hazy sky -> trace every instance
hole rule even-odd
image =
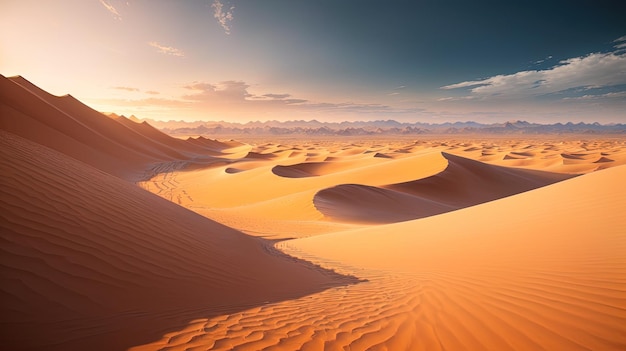
[[[466,1],[264,0],[199,0],[177,1],[139,0],[0,0],[0,73],[6,76],[21,75],[55,95],[71,94],[99,111],[159,119],[192,119],[241,121],[277,119],[360,120],[389,119],[430,122],[468,120],[491,122],[519,119],[538,122],[576,121],[626,122],[626,1]]]

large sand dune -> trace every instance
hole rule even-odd
[[[124,118],[103,118],[102,114],[88,107],[69,95],[58,97],[45,92],[22,77],[7,78],[0,75],[0,90],[2,97],[0,108],[0,127],[3,129],[61,152],[111,174],[133,179],[142,179],[145,175],[145,171],[155,164],[167,161],[187,161],[201,156],[206,161],[212,160],[211,156],[228,147],[215,142],[206,143],[186,141],[172,138],[145,124],[134,123]]]
[[[341,277],[296,260],[282,258],[281,254],[251,238],[144,191],[133,185],[22,138],[1,132],[2,214],[2,344],[9,349],[118,349],[149,340],[148,335],[158,336],[174,325],[198,318],[311,293],[333,285],[349,283],[351,279]]]
[[[0,78],[1,280],[0,343],[12,350],[90,349],[113,350],[347,350],[626,350],[626,204],[626,141],[621,137],[592,136],[454,137],[414,140],[350,139],[217,141],[203,138],[174,139],[149,126],[119,116],[99,114],[70,96],[56,98],[20,77]]]
[[[374,223],[402,221],[430,216],[501,198],[554,183],[572,177],[568,175],[521,169],[513,169],[486,164],[443,152],[443,156],[449,161],[446,169],[435,175],[413,181],[376,187],[353,184],[344,184],[322,190],[317,193],[313,201],[317,209],[328,217],[341,220]]]

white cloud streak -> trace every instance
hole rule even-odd
[[[193,93],[182,96],[183,100],[214,107],[223,106],[246,108],[250,111],[260,111],[260,108],[272,108],[276,110],[285,110],[305,112],[344,113],[365,113],[374,114],[378,113],[393,114],[403,114],[421,112],[423,109],[400,109],[385,105],[373,103],[365,103],[343,102],[338,103],[322,102],[315,102],[304,99],[293,98],[291,94],[281,93],[283,94],[269,93],[256,95],[249,92],[250,85],[242,81],[224,81],[217,83],[195,82],[184,87]]]
[[[123,86],[116,86],[112,88],[118,90],[123,90],[131,92],[138,92],[139,90],[140,89],[131,87]]]
[[[115,19],[120,20],[122,19],[119,13],[114,6],[109,3],[105,0],[99,0],[102,5],[113,15]]]
[[[594,53],[583,57],[578,57],[565,60],[558,65],[546,70],[535,70],[523,71],[507,75],[499,75],[480,80],[462,82],[441,87],[441,89],[447,90],[465,88],[469,88],[471,98],[488,99],[526,98],[558,93],[570,89],[594,87],[593,88],[605,87],[626,84],[626,54],[610,53]]]
[[[214,19],[215,17],[222,28],[223,28],[226,34],[230,34],[230,23],[233,19],[234,6],[232,6],[227,10],[225,10],[224,5],[220,0],[215,0],[211,6],[214,10]]]
[[[614,92],[596,95],[585,95],[577,97],[568,97],[562,99],[564,100],[571,100],[586,101],[591,100],[614,99],[626,99],[626,91],[621,91],[623,92]]]
[[[154,42],[150,42],[147,44],[151,46],[156,49],[157,49],[157,51],[161,53],[179,57],[184,57],[184,52],[180,50],[173,47],[165,46],[153,41]]]

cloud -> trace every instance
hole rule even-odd
[[[271,98],[272,99],[276,99],[280,100],[281,99],[285,99],[291,96],[290,94],[264,94],[263,97]]]
[[[105,0],[99,0],[102,5],[113,15],[115,19],[120,20],[122,19],[120,15],[114,6],[109,3]]]
[[[618,44],[616,44],[615,43],[614,48],[619,49],[616,51],[622,51],[626,50],[626,35],[624,36],[623,36],[614,40],[613,42]]]
[[[595,53],[582,57],[573,58],[561,61],[558,65],[548,69],[523,71],[506,75],[498,75],[484,79],[462,82],[441,87],[441,89],[447,90],[467,88],[471,97],[479,99],[522,99],[552,95],[575,89],[607,87],[626,84],[626,54],[619,54],[615,52],[609,53]]]
[[[307,116],[312,117],[332,115],[344,118],[360,116],[374,116],[378,118],[385,116],[396,116],[396,118],[404,118],[418,114],[424,115],[424,109],[412,107],[397,107],[375,103],[331,101],[313,101],[296,97],[288,93],[258,92],[260,88],[255,85],[252,92],[252,85],[244,81],[234,80],[227,80],[214,83],[195,81],[183,86],[183,93],[176,96],[166,97],[148,97],[136,99],[122,99],[118,98],[104,99],[94,99],[89,101],[103,111],[115,111],[119,113],[160,118],[178,118],[182,116],[189,118],[209,118],[216,119],[227,118],[244,119],[273,118],[294,118],[298,116]],[[158,93],[150,91],[138,90],[128,90],[133,88],[120,86],[114,88],[122,88],[129,91],[140,91],[147,94]]]
[[[180,50],[173,47],[165,46],[153,41],[148,43],[148,45],[152,46],[158,50],[158,52],[174,56],[180,57],[184,57],[184,52]]]
[[[403,85],[404,86],[399,86],[395,88],[392,89],[394,90],[399,90],[404,89],[407,87]]]
[[[138,92],[139,90],[139,89],[131,87],[121,86],[116,86],[112,88],[118,90],[123,90],[131,92]]]
[[[233,19],[233,12],[236,7],[232,6],[227,10],[224,9],[224,6],[220,0],[215,0],[211,6],[214,10],[214,18],[216,18],[221,26],[224,30],[226,34],[230,34],[230,23]]]
[[[110,98],[108,99],[91,99],[90,101],[97,105],[101,105],[121,107],[143,108],[148,109],[156,109],[160,110],[164,109],[181,108],[188,108],[192,106],[192,102],[177,99],[161,98],[130,99],[122,99]]]
[[[551,55],[543,59],[535,61],[536,62],[532,62],[535,64],[539,64],[544,62],[553,58],[553,56]]]
[[[182,96],[183,100],[205,105],[210,108],[229,106],[229,108],[244,108],[253,113],[269,109],[283,109],[291,111],[334,113],[348,114],[353,113],[372,113],[399,114],[421,112],[423,109],[401,109],[376,103],[334,102],[313,102],[305,99],[293,98],[291,94],[284,93],[280,94],[274,93],[268,93],[256,95],[249,92],[250,85],[242,81],[223,81],[218,83],[195,82],[183,87],[193,93]]]
[[[615,99],[626,99],[626,91],[621,91],[619,92],[613,92],[602,94],[598,94],[586,95],[575,97],[566,97],[562,99],[564,100],[570,100],[587,101],[592,100]]]
[[[151,90],[147,91],[144,93],[152,95],[156,95],[160,94],[160,92]]]
[[[217,99],[228,102],[229,101],[240,101],[252,96],[247,90],[251,86],[242,81],[222,81],[222,82],[215,84],[196,82],[186,86],[184,88],[194,91],[196,93],[183,96],[183,98],[190,100],[195,100],[199,101],[204,100],[212,100]]]
[[[446,101],[454,101],[471,100],[476,98],[473,96],[462,96],[460,97],[446,97],[437,99],[437,101],[441,101],[439,102]]]
[[[195,92],[192,94],[184,95],[183,99],[215,104],[239,104],[243,106],[258,106],[262,104],[266,106],[270,104],[275,105],[291,105],[304,103],[308,100],[291,98],[292,94],[282,94],[270,93],[259,95],[254,95],[248,91],[250,85],[242,81],[223,81],[215,84],[200,82],[195,82],[184,87],[184,88]]]

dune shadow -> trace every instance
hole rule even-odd
[[[0,130],[0,174],[2,178],[0,269],[0,340],[4,348],[12,350],[121,350],[159,340],[168,332],[180,330],[196,319],[204,319],[281,301],[295,299],[331,288],[361,282],[355,277],[342,275],[271,248],[271,242],[251,237],[179,206],[126,181],[98,170],[55,151]]]
[[[572,175],[513,168],[491,165],[446,153],[441,153],[448,161],[448,165],[442,172],[425,178],[407,182],[376,187],[357,184],[342,184],[321,190],[315,194],[313,201],[315,208],[326,216],[340,221],[364,223],[390,223],[418,219],[468,207],[531,190],[573,177]]]

